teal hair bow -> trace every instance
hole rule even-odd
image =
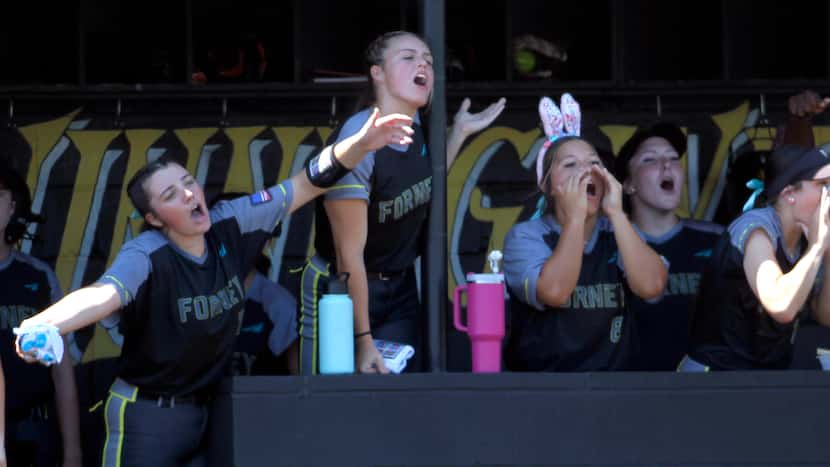
[[[536,206],[536,210],[530,218],[530,220],[534,220],[542,217],[547,206],[547,203],[544,196],[541,196],[537,202]]]
[[[754,178],[746,183],[746,187],[754,191],[743,206],[743,213],[753,208],[758,196],[763,192],[764,188],[764,182],[756,178]]]

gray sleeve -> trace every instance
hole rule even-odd
[[[510,231],[504,240],[504,261],[505,279],[512,292],[524,302],[540,310],[544,310],[544,305],[539,302],[536,291],[537,283],[542,268],[547,260],[551,256],[553,251],[543,240],[544,231],[542,222],[531,221],[515,225]]]
[[[298,335],[296,314],[297,310],[297,303],[295,297],[288,292],[288,290],[278,284],[269,281],[274,287],[268,287],[267,300],[264,308],[274,326],[269,336],[268,343],[269,348],[275,356],[284,352],[287,347],[297,339]]]
[[[745,245],[751,233],[758,229],[763,229],[773,244],[774,249],[776,246],[778,237],[777,230],[769,217],[762,215],[758,209],[747,213],[734,222],[729,228],[730,243],[743,255],[745,252]]]
[[[271,232],[277,224],[286,216],[293,197],[293,189],[291,181],[285,181],[266,190],[224,202],[217,203],[210,212],[211,221],[215,222],[232,217],[236,219],[240,226],[242,234],[253,232],[257,230]]]
[[[157,232],[152,231],[144,233],[124,244],[109,269],[98,279],[97,283],[112,284],[118,290],[121,300],[121,306],[125,306],[133,300],[138,290],[150,275],[152,268],[150,260],[150,253],[161,246],[166,240]]]
[[[369,152],[353,170],[342,178],[334,185],[329,189],[325,195],[325,199],[362,199],[368,201],[371,190],[371,178],[374,168],[374,152]],[[368,108],[351,117],[343,126],[336,138],[335,143],[353,135],[360,130],[370,115]]]
[[[264,311],[273,325],[271,332],[268,338],[268,346],[273,355],[280,355],[298,337],[296,313],[297,309],[297,303],[295,297],[285,288],[261,275],[257,274],[252,284],[247,298],[261,303]]]

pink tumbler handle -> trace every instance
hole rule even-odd
[[[462,332],[467,332],[467,327],[461,323],[461,296],[462,292],[466,292],[467,288],[467,284],[463,284],[457,286],[454,291],[453,313],[454,325],[456,329]]]

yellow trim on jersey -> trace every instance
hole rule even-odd
[[[346,185],[340,185],[329,188],[330,192],[332,190],[339,189],[358,188],[363,189],[363,190],[368,192],[365,185],[359,184],[350,184]]]
[[[320,269],[315,265],[309,261],[308,266],[311,268],[318,274],[326,277],[330,276],[328,271],[324,271]]]
[[[282,200],[282,208],[285,209],[286,209],[287,205],[286,206],[287,191],[283,185],[282,184],[278,185],[278,186],[282,192],[283,195]]]
[[[88,409],[88,413],[92,413],[100,407],[104,402],[103,400],[96,402],[93,406]]]
[[[300,326],[299,330],[300,340],[300,359],[301,365],[304,360],[305,350],[305,339],[303,338],[305,325],[303,317],[306,316],[306,305],[305,301],[306,281],[306,275],[307,271],[312,270],[314,275],[312,280],[312,302],[311,306],[312,318],[312,331],[314,335],[311,351],[311,374],[317,374],[317,360],[318,346],[317,342],[319,338],[317,334],[319,310],[318,305],[318,295],[319,281],[321,277],[329,277],[329,271],[321,270],[318,266],[314,264],[315,259],[313,258],[304,266],[301,278],[301,295]]]
[[[106,275],[102,277],[104,278],[108,278],[115,282],[115,285],[122,289],[126,297],[126,301],[129,302],[130,300],[131,295],[129,291],[120,280],[116,277],[112,275]]]

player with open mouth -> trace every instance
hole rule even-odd
[[[539,110],[546,136],[537,160],[537,183],[543,195],[537,212],[530,220],[514,226],[505,239],[505,277],[511,297],[511,332],[506,353],[508,368],[517,371],[589,371],[623,369],[627,365],[633,339],[627,304],[632,293],[645,299],[657,298],[665,287],[667,272],[665,263],[637,234],[622,209],[622,186],[604,165],[593,145],[580,136],[580,112],[578,104],[568,93],[562,96],[561,111],[547,96],[540,101]]]
[[[701,275],[709,259],[712,249],[724,227],[705,221],[679,218],[677,212],[681,205],[685,178],[681,159],[686,151],[686,136],[679,127],[669,122],[661,122],[639,129],[623,144],[616,159],[616,174],[622,182],[627,210],[635,227],[647,243],[671,264],[666,294],[658,301],[647,302],[633,296],[631,303],[638,341],[637,354],[632,356],[631,369],[644,371],[673,371],[686,353],[688,345],[690,307],[698,292]]]
[[[381,116],[375,108],[355,133],[311,158],[304,171],[270,188],[206,209],[204,190],[182,161],[162,157],[135,172],[127,185],[127,194],[148,228],[123,245],[110,267],[95,283],[77,290],[21,323],[16,352],[27,362],[39,361],[38,352],[20,347],[24,336],[46,331],[50,342],[87,325],[103,320],[114,320],[117,312],[124,339],[116,377],[103,408],[107,430],[101,461],[102,466],[129,465],[140,466],[203,465],[207,456],[209,420],[213,417],[213,402],[231,359],[245,292],[242,283],[261,253],[261,247],[279,221],[333,185],[359,163],[366,153],[391,143],[404,144],[411,141],[412,123],[410,116],[394,113]]]
[[[349,272],[348,290],[354,306],[355,368],[360,373],[388,373],[383,360],[374,343],[375,338],[411,345],[416,351],[405,371],[421,370],[424,314],[420,303],[414,265],[417,257],[424,255],[432,182],[432,160],[420,113],[431,102],[434,78],[432,52],[424,40],[407,30],[384,33],[369,44],[365,54],[368,79],[367,91],[359,110],[332,133],[331,144],[348,137],[367,119],[369,105],[376,105],[383,114],[395,112],[413,117],[415,132],[406,144],[390,144],[368,154],[349,176],[343,178],[327,195],[316,202],[315,224],[315,254],[308,262],[303,272],[300,323],[300,366],[302,375],[317,373],[317,301],[326,290],[328,278],[335,272]],[[447,166],[451,164],[466,136],[484,128],[497,117],[505,106],[502,98],[479,113],[469,113],[469,99],[462,103],[447,137]]]

